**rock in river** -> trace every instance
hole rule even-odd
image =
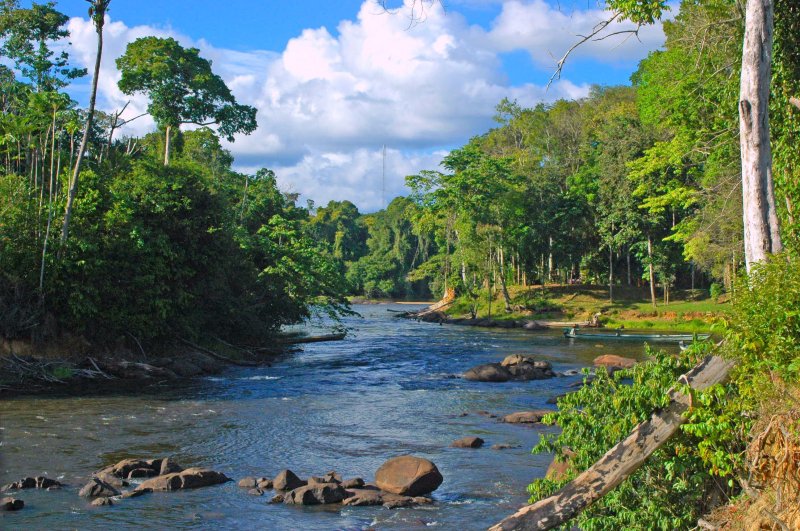
[[[633,367],[637,362],[633,359],[615,355],[602,355],[594,359],[594,366],[603,366],[609,369],[625,369]]]
[[[315,483],[292,490],[285,495],[283,502],[286,504],[313,505],[339,503],[349,496],[347,492],[339,483]]]
[[[543,361],[538,361],[531,357],[518,354],[508,356],[500,363],[492,363],[480,365],[470,369],[464,373],[463,377],[468,380],[486,382],[505,382],[511,380],[517,380],[521,381],[547,379],[555,376],[550,363]]]
[[[136,490],[151,489],[154,491],[172,491],[184,489],[191,489],[214,485],[230,481],[228,477],[221,473],[209,469],[199,468],[189,468],[181,472],[173,473],[155,477],[147,480],[138,486]]]
[[[463,376],[464,379],[472,381],[489,382],[505,382],[510,380],[512,376],[506,368],[497,363],[490,363],[477,366],[466,371]]]
[[[540,423],[542,418],[547,414],[554,412],[551,410],[535,410],[531,411],[525,411],[512,413],[503,417],[501,422],[517,424],[529,424]]]
[[[49,489],[55,487],[62,487],[63,485],[57,481],[44,476],[39,476],[35,477],[26,477],[10,484],[4,485],[0,490],[4,491],[11,490],[34,489],[34,488],[43,489]]]
[[[117,496],[121,494],[119,490],[111,484],[107,483],[96,477],[93,477],[79,492],[79,496],[88,498]]]
[[[273,480],[273,489],[280,491],[289,491],[307,485],[307,482],[301,479],[289,469],[280,472]]]
[[[380,489],[391,493],[409,496],[420,496],[434,491],[441,485],[443,478],[435,464],[425,459],[409,455],[404,455],[387,460],[375,473],[376,484]]]
[[[12,498],[14,497],[6,497],[1,499],[0,500],[0,511],[16,511],[21,510],[24,506],[23,500]]]
[[[485,441],[481,438],[477,437],[473,437],[464,437],[455,441],[451,445],[451,447],[458,448],[479,448],[483,445]]]

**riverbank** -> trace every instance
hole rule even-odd
[[[538,322],[577,323],[591,323],[597,315],[600,325],[616,328],[686,332],[711,332],[713,325],[719,317],[726,314],[730,305],[726,298],[712,299],[705,290],[676,290],[668,304],[660,301],[653,307],[648,289],[624,286],[614,286],[614,301],[609,299],[608,287],[585,285],[547,285],[531,287],[509,287],[510,311],[506,311],[504,299],[500,293],[494,293],[491,300],[485,290],[477,294],[476,299],[461,295],[442,311],[450,322],[457,324],[456,319],[469,321],[480,320],[501,327],[515,327],[504,323]]]
[[[202,345],[184,339],[161,343],[146,349],[136,340],[130,345],[96,346],[80,338],[63,337],[57,341],[35,344],[29,341],[3,339],[0,343],[0,397],[5,398],[20,395],[57,394],[78,395],[121,391],[126,392],[180,380],[218,375],[230,367],[268,367],[280,356],[296,350],[295,344],[343,340],[345,332],[320,336],[287,335],[275,338],[272,345],[260,347],[238,347],[219,340]]]

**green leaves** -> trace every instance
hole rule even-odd
[[[199,50],[195,48],[185,49],[173,38],[143,37],[129,44],[124,55],[116,60],[117,68],[123,73],[118,84],[124,94],[145,93],[150,99],[148,111],[160,127],[177,127],[185,123],[200,125],[217,125],[220,135],[232,142],[236,133],[248,134],[256,130],[256,110],[252,107],[238,104],[223,80],[211,71],[211,63],[199,56]]]

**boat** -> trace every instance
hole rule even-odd
[[[564,337],[570,339],[593,340],[628,340],[648,342],[665,342],[672,343],[691,342],[695,340],[706,340],[710,338],[710,334],[639,334],[623,333],[618,330],[614,333],[583,333],[574,328],[564,329]]]

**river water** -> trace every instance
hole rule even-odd
[[[387,309],[410,309],[400,305],[367,305],[354,307],[363,317],[344,320],[352,330],[344,342],[310,344],[267,368],[236,368],[214,377],[179,383],[135,395],[20,398],[0,401],[0,483],[5,484],[24,476],[46,475],[71,485],[60,491],[22,491],[17,494],[27,505],[20,513],[0,513],[1,529],[239,529],[314,530],[347,529],[485,529],[526,503],[525,485],[544,474],[551,456],[529,454],[541,435],[554,429],[504,424],[475,412],[483,410],[499,415],[535,408],[552,408],[545,401],[570,389],[580,375],[528,382],[479,383],[462,380],[456,376],[476,364],[499,361],[511,353],[529,354],[551,362],[557,372],[589,366],[594,357],[603,353],[642,357],[642,344],[595,344],[564,339],[559,331],[533,332],[430,324],[395,318]],[[371,481],[377,468],[388,458],[408,453],[432,460],[444,475],[444,483],[433,494],[433,506],[390,510],[379,507],[304,507],[267,504],[271,494],[255,498],[232,483],[192,491],[152,494],[120,502],[112,507],[91,508],[76,493],[93,471],[124,458],[172,456],[180,465],[210,467],[238,480],[246,475],[271,477],[286,467],[303,477],[336,470],[346,478],[359,476]],[[449,448],[451,441],[469,435],[479,436],[487,442],[480,450]],[[498,442],[518,447],[499,451],[489,448]]]

